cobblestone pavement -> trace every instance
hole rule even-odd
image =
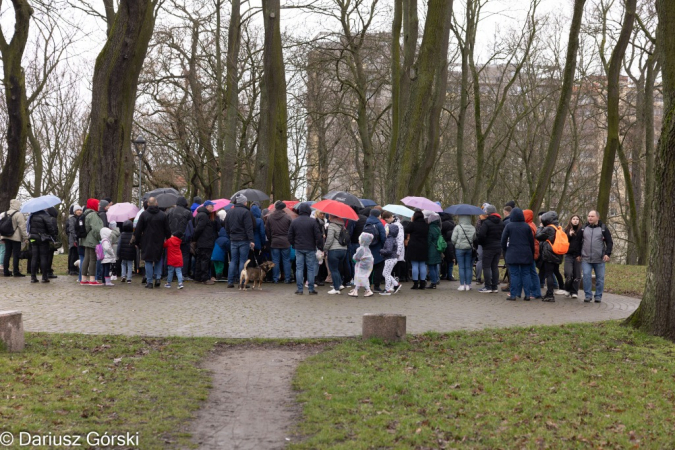
[[[74,277],[60,276],[49,284],[30,284],[28,279],[0,278],[0,310],[22,310],[25,331],[31,331],[162,336],[207,336],[229,338],[288,338],[350,336],[361,335],[361,316],[365,313],[399,313],[407,315],[407,332],[412,333],[431,331],[444,332],[463,329],[589,322],[624,318],[637,308],[640,300],[606,293],[602,303],[583,303],[582,299],[568,299],[558,295],[555,303],[505,301],[506,293],[480,294],[475,289],[469,292],[457,292],[458,283],[444,281],[437,290],[411,291],[408,282],[397,295],[351,298],[343,291],[342,295],[327,295],[328,286],[318,288],[319,296],[294,295],[295,285],[264,284],[262,291],[242,291],[227,288],[223,282],[210,287],[186,281],[184,290],[160,288],[149,290],[142,288],[139,277],[130,284],[108,287],[78,286]]]

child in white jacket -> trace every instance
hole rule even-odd
[[[101,239],[101,243],[104,253],[104,259],[101,261],[103,269],[105,282],[105,286],[113,286],[110,276],[110,271],[111,265],[115,263],[117,259],[116,254],[115,247],[120,235],[118,228],[112,229],[103,226],[100,233]]]

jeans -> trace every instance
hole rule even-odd
[[[284,278],[287,283],[291,281],[291,272],[290,251],[290,247],[288,248],[272,248],[271,251],[272,260],[274,264],[273,271],[273,280],[275,283],[279,281],[280,275],[280,261],[283,261],[283,268]]]
[[[110,270],[112,263],[101,263],[103,278],[106,279],[110,277]]]
[[[328,250],[328,260],[329,268],[331,273],[333,286],[335,290],[339,290],[342,283],[342,278],[340,273],[340,269],[347,255],[347,250]],[[296,251],[296,259],[297,257],[297,249]]]
[[[425,261],[411,261],[412,267],[412,277],[413,281],[425,281],[427,274],[427,267]]]
[[[248,257],[250,247],[248,241],[231,241],[231,259],[228,272],[228,284],[234,284],[235,280],[239,281],[240,274]]]
[[[485,281],[485,288],[495,290],[499,289],[499,261],[501,254],[501,248],[490,248],[486,249],[483,249],[483,269]]]
[[[49,255],[50,249],[48,241],[40,242],[33,240],[31,243],[32,258],[31,265],[31,278],[35,280],[37,277],[37,270],[39,264],[43,280],[47,280],[49,273]]]
[[[18,241],[14,241],[8,239],[4,240],[5,246],[5,253],[3,262],[4,272],[5,276],[11,272],[15,274],[20,273],[19,268],[19,259],[21,248],[22,243]],[[13,270],[10,270],[10,261],[13,257]]]
[[[529,282],[530,289],[529,296],[527,290],[524,295],[527,297],[541,298],[541,290],[540,279],[539,274],[537,270],[537,265],[534,261],[529,267],[529,271],[530,283]]]
[[[85,247],[81,246],[78,246],[77,249],[78,249],[79,263],[79,267],[78,282],[82,282],[82,273],[83,263],[85,255]]]
[[[380,289],[381,284],[383,279],[383,273],[385,261],[383,260],[378,263],[374,264],[372,274],[373,272],[373,284],[375,288],[376,289]]]
[[[133,260],[122,260],[121,265],[121,275],[122,277],[128,279],[126,280],[130,280],[132,279],[133,269]]]
[[[149,285],[153,282],[153,275],[158,273],[161,275],[162,266],[161,265],[161,261],[154,262],[145,260],[145,270],[146,280]]]
[[[97,259],[96,262],[95,266],[95,270],[96,280],[103,280],[103,269],[101,261]]]
[[[556,263],[544,262],[543,268],[544,270],[544,274],[546,281],[547,285],[546,296],[549,297],[553,296],[555,288],[556,280],[555,272],[557,265]]]
[[[68,269],[69,275],[72,273],[77,271],[77,268],[75,266],[75,261],[79,260],[78,248],[74,246],[73,246],[69,248],[68,257]]]
[[[173,279],[174,272],[176,273],[179,285],[182,285],[183,283],[182,267],[180,267],[168,266],[168,269],[167,284],[171,283]]]
[[[482,278],[483,270],[483,248],[481,244],[477,249],[477,253],[476,272],[476,280],[480,280]]]
[[[531,297],[532,288],[531,283],[531,277],[530,275],[531,265],[527,264],[524,265],[520,264],[509,264],[508,267],[510,275],[510,297],[520,297],[521,291],[524,291],[526,297]]]
[[[471,285],[472,277],[472,249],[455,249],[457,263],[459,269],[460,285]]]
[[[428,265],[428,270],[430,282],[433,284],[437,284],[440,282],[439,275],[439,265],[437,264],[430,264],[432,265]]]
[[[565,290],[572,294],[578,294],[579,287],[581,276],[581,262],[576,260],[576,258],[565,256],[564,266],[565,282]]]
[[[590,299],[593,297],[592,292],[592,270],[595,270],[596,280],[595,300],[601,300],[604,289],[605,263],[590,263],[582,260],[583,284],[585,296],[585,299]]]
[[[314,287],[316,260],[316,250],[295,250],[296,258],[296,283],[298,292],[303,292],[304,279],[303,275],[306,266],[308,286],[308,290],[312,293],[315,289]],[[288,274],[284,274],[290,279],[290,268]],[[289,256],[290,258],[290,249],[288,249]]]

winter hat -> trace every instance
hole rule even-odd
[[[72,210],[73,214],[78,210],[82,211],[83,209],[79,204],[75,204],[72,206]]]
[[[484,209],[486,214],[493,214],[497,212],[496,207],[493,205],[489,205]]]
[[[238,194],[235,198],[235,204],[245,204],[249,201],[248,200],[246,196],[242,194]]]
[[[224,221],[226,217],[227,214],[226,211],[221,209],[216,214],[218,218],[222,221]]]
[[[286,204],[284,202],[280,201],[279,200],[276,204],[275,202],[275,209],[280,210],[284,210],[282,209],[286,208]]]
[[[378,209],[372,209],[370,212],[370,216],[375,217],[379,217],[381,213]]]
[[[107,207],[109,203],[108,201],[104,200],[100,200],[99,203],[99,211],[105,211],[105,207]]]
[[[512,208],[515,208],[516,206],[516,202],[513,200],[509,201],[504,205],[504,207],[509,206]]]
[[[427,218],[427,223],[431,224],[431,223],[436,221],[440,221],[440,217],[437,213],[433,212],[431,212]]]
[[[202,204],[202,198],[198,196],[194,196],[196,197],[193,197],[193,203]]]
[[[184,235],[184,233],[180,231],[178,231],[174,233],[173,236],[178,237],[176,238],[182,239]]]
[[[86,205],[87,209],[93,210],[94,211],[98,211],[99,209],[99,200],[91,198],[89,200],[88,198]]]
[[[215,206],[215,203],[210,200],[207,200],[203,205],[204,207],[209,206]]]
[[[490,204],[486,202],[487,203],[483,203],[481,207],[481,210],[482,208],[485,212],[485,208],[490,205]]]

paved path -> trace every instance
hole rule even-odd
[[[294,296],[294,285],[263,284],[263,291],[241,291],[226,288],[224,283],[208,286],[187,282],[184,290],[157,288],[148,291],[140,286],[140,278],[134,280],[133,284],[110,287],[79,286],[72,277],[60,276],[49,284],[30,284],[28,279],[0,278],[0,310],[19,310],[23,312],[24,329],[31,331],[166,336],[206,336],[234,338],[285,338],[355,336],[361,334],[361,318],[364,313],[399,313],[407,315],[407,332],[412,333],[431,331],[446,332],[451,330],[599,321],[626,318],[638,305],[640,300],[606,293],[601,304],[585,303],[580,299],[567,299],[559,295],[555,303],[505,301],[506,294],[480,294],[475,291],[461,292],[456,290],[458,283],[444,281],[437,290],[411,291],[408,282],[397,295],[351,298],[344,293],[338,296],[327,295],[328,286],[318,288],[320,296]]]

